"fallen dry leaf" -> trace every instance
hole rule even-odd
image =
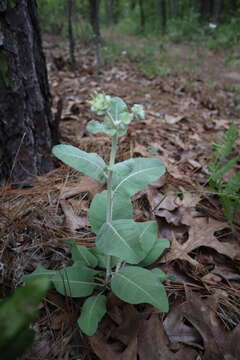
[[[189,343],[199,343],[201,339],[201,338],[197,330],[192,326],[190,326],[184,323],[184,318],[182,308],[182,304],[179,305],[175,306],[174,306],[167,315],[163,323],[164,328],[170,340],[170,341],[174,342]]]
[[[87,216],[79,216],[75,215],[74,211],[70,203],[66,200],[60,200],[60,204],[64,213],[65,217],[65,227],[69,229],[71,232],[75,232],[78,229],[83,228],[87,226],[88,222]]]
[[[96,336],[91,336],[90,338],[89,336],[89,341],[93,350],[98,357],[102,360],[137,360],[137,337],[133,337],[131,340],[129,344],[123,352],[117,352],[113,350],[113,346],[105,341],[100,337]]]
[[[78,184],[69,186],[65,186],[67,187],[61,185],[60,192],[60,197],[59,195],[60,200],[68,199],[69,198],[80,194],[85,192],[89,194],[91,199],[93,198],[95,194],[99,192],[103,189],[103,185],[100,184],[95,180],[87,176],[82,176]]]
[[[224,222],[220,222],[210,218],[210,219],[204,217],[194,218],[189,214],[185,214],[182,219],[182,223],[189,226],[189,230],[188,239],[181,245],[177,240],[173,238],[170,250],[166,254],[165,256],[160,259],[161,262],[165,262],[172,261],[176,259],[186,260],[195,266],[200,266],[200,263],[191,257],[189,253],[198,248],[202,246],[212,248],[219,253],[227,256],[233,259],[240,259],[240,245],[235,242],[220,242],[216,237],[215,233],[228,227],[228,224]]]
[[[166,123],[171,125],[174,124],[175,124],[185,118],[183,117],[185,116],[179,115],[181,116],[173,116],[166,114],[165,117],[165,121]]]
[[[162,324],[162,320],[160,320],[159,314],[152,314],[148,320],[143,320],[139,331],[138,340],[138,348],[139,360],[180,360],[184,359],[186,360],[190,360],[194,359],[197,355],[197,350],[190,348],[181,346],[181,344],[177,344],[177,347],[172,347],[173,344],[171,344],[165,332]]]
[[[240,357],[240,345],[239,340],[240,330],[240,326],[236,327],[233,331],[225,331],[216,314],[217,306],[216,299],[212,296],[208,297],[205,299],[200,298],[199,295],[191,293],[187,291],[187,301],[182,306],[183,315],[197,330],[201,335],[204,342],[205,353],[204,354],[204,360],[238,360]]]

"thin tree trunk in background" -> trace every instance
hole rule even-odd
[[[212,14],[213,4],[213,0],[201,0],[201,2],[200,17],[202,22],[209,22]]]
[[[130,0],[130,10],[133,11],[135,9],[136,5],[136,0]]]
[[[73,30],[73,23],[72,25],[73,19],[73,0],[67,0],[67,9],[68,27],[68,33],[69,47],[69,51],[70,61],[71,65],[75,65],[76,61],[75,56],[75,42]]]
[[[117,0],[106,0],[106,7],[107,21],[109,25],[116,24],[118,20],[119,12],[119,1]]]
[[[179,0],[172,0],[171,3],[171,17],[176,19],[179,15],[179,9],[180,3],[179,5]]]
[[[0,62],[1,66],[0,77],[0,181],[1,185],[9,181],[28,181],[54,168],[51,153],[51,148],[57,141],[57,132],[53,123],[51,112],[51,100],[47,77],[45,58],[43,53],[39,27],[37,17],[35,0],[19,0],[11,3],[7,0],[0,0]]]
[[[140,23],[141,31],[144,31],[145,27],[145,15],[143,5],[143,0],[139,0],[138,2],[139,6],[140,16]]]
[[[233,16],[237,14],[236,13],[238,8],[238,1],[236,0],[230,0],[230,12]]]
[[[107,4],[108,16],[108,22],[110,25],[114,24],[115,20],[114,22],[114,2],[116,1],[112,0],[107,0]]]
[[[95,37],[96,35],[99,39],[101,36],[100,31],[99,18],[99,14],[100,0],[89,0],[90,16],[90,21],[93,31]]]
[[[166,33],[167,19],[166,5],[166,1],[164,0],[158,0],[159,8],[160,15],[159,13],[161,25],[161,30],[162,34],[164,34]]]
[[[94,41],[96,46],[96,69],[97,75],[99,75],[101,67],[101,58],[100,54],[101,42],[100,25],[99,20],[99,14],[100,0],[89,0],[90,16],[90,21],[92,28],[94,37]]]
[[[213,22],[214,24],[218,24],[219,23],[219,19],[221,12],[221,11],[223,7],[223,0],[214,0],[213,9]]]

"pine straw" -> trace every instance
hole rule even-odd
[[[64,226],[64,216],[59,205],[60,192],[63,187],[75,187],[79,182],[82,175],[75,171],[71,170],[66,166],[62,166],[51,172],[38,178],[32,184],[11,184],[0,189],[0,252],[1,256],[0,260],[4,265],[5,270],[1,296],[6,296],[14,290],[22,281],[23,274],[31,272],[40,264],[47,268],[56,269],[71,264],[70,253],[65,241],[72,236],[81,244],[92,245],[93,235],[88,230],[72,234]],[[82,300],[64,299],[56,293],[50,293],[46,299],[39,318],[35,326],[38,334],[34,352],[25,356],[24,360],[37,359],[36,354],[44,353],[43,348],[49,349],[47,355],[39,355],[39,359],[73,359],[80,354],[85,359],[95,359],[95,355],[91,352],[86,339],[80,336],[76,321],[79,315]],[[196,283],[173,282],[166,285],[170,299],[180,297],[184,302],[186,286],[201,295],[217,295],[219,304],[218,315],[227,329],[233,329],[240,321],[240,290],[236,290],[226,284],[209,284],[206,288],[206,284]],[[91,147],[86,145],[85,151],[98,151],[99,142],[91,143]],[[121,150],[121,158],[128,158],[130,149],[123,146]]]

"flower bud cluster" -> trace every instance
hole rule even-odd
[[[127,131],[127,128],[131,121],[135,118],[143,120],[145,116],[143,106],[139,104],[135,104],[131,109],[132,112],[129,112],[127,106],[123,100],[117,97],[112,97],[103,93],[99,93],[94,96],[89,102],[91,106],[91,110],[98,115],[105,115],[102,124],[98,121],[93,120],[89,122],[88,127],[88,131],[95,134],[98,133],[105,133],[110,136],[115,136],[113,135],[121,136],[125,135]]]

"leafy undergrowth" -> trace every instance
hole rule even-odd
[[[121,139],[119,160],[139,156],[161,158],[167,166],[168,174],[134,196],[135,221],[157,219],[159,226],[159,235],[171,240],[171,248],[155,265],[174,277],[174,281],[165,283],[170,302],[170,311],[165,317],[152,307],[127,305],[112,295],[108,298],[109,308],[96,335],[88,338],[80,334],[76,322],[79,316],[82,300],[65,298],[53,291],[49,292],[42,307],[38,321],[34,325],[37,335],[33,348],[21,359],[60,359],[149,360],[240,359],[239,339],[240,331],[240,216],[236,213],[233,229],[227,222],[217,194],[209,193],[205,186],[208,178],[208,167],[213,149],[211,142],[224,134],[232,119],[239,128],[233,93],[222,79],[213,80],[210,73],[178,73],[172,72],[166,76],[147,77],[139,70],[136,61],[127,61],[115,66],[106,66],[97,80],[95,76],[94,53],[89,49],[78,49],[78,65],[74,71],[69,68],[64,52],[46,42],[48,50],[48,64],[55,116],[63,142],[75,145],[86,151],[96,152],[104,158],[110,145],[107,138],[89,135],[85,130],[87,122],[92,119],[87,102],[94,91],[122,97],[128,104],[142,103],[146,111],[146,122],[133,122],[127,135]],[[10,185],[1,189],[1,261],[4,265],[1,296],[6,296],[21,283],[23,274],[30,273],[39,265],[52,269],[59,269],[71,263],[70,249],[65,241],[72,237],[80,244],[94,247],[94,237],[87,225],[88,208],[93,196],[102,190],[96,182],[71,170],[64,165],[54,171],[39,178],[32,184]],[[239,145],[238,141],[233,156],[237,156]]]

